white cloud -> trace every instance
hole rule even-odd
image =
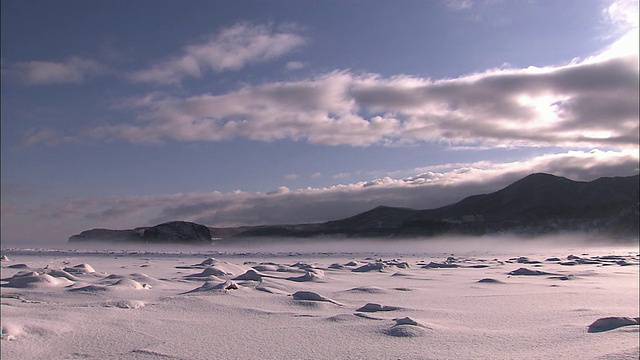
[[[123,140],[135,143],[160,143],[168,140],[189,141],[220,141],[239,137],[260,141],[287,139],[315,144],[360,146],[409,144],[419,142],[429,142],[460,147],[506,147],[533,146],[638,148],[639,90],[638,51],[638,31],[637,26],[598,54],[581,61],[577,59],[566,65],[523,69],[493,69],[456,78],[435,80],[421,77],[402,75],[386,78],[376,74],[333,71],[313,78],[243,86],[237,90],[218,94],[207,93],[182,97],[154,93],[124,100],[119,110],[127,111],[131,121],[81,130],[73,134],[51,129],[30,131],[22,142],[28,145],[40,142],[53,143],[72,139],[105,140]],[[272,27],[242,23],[224,30],[206,42],[186,46],[181,54],[135,74],[137,80],[174,83],[186,76],[200,77],[203,72],[238,69],[251,62],[262,61],[283,55],[304,43],[304,39],[287,29],[278,30]],[[32,83],[62,80],[64,71],[43,71],[48,76],[30,74]],[[80,81],[90,71],[65,77],[69,81]],[[69,71],[82,67],[60,67]],[[77,58],[67,63],[82,64]],[[620,11],[608,9],[615,17]]]
[[[159,142],[170,139],[182,141],[216,141],[238,137],[261,141],[289,139],[317,144],[358,146],[400,144],[416,142],[439,142],[467,146],[560,146],[637,148],[638,139],[638,70],[637,53],[620,57],[590,58],[585,61],[557,67],[491,70],[458,78],[438,80],[407,76],[384,78],[375,74],[355,74],[345,71],[335,71],[309,80],[269,83],[256,86],[247,86],[235,91],[218,95],[206,94],[183,98],[153,95],[129,100],[128,105],[140,114],[136,122],[93,128],[80,135],[103,140],[122,139],[133,142]]]
[[[631,28],[638,28],[639,18],[639,5],[637,0],[614,0],[603,10],[606,19],[624,31],[628,30]]]
[[[474,1],[472,0],[444,0],[444,3],[447,8],[454,10],[464,10],[473,7]]]
[[[95,76],[105,75],[109,72],[106,66],[94,60],[81,57],[73,56],[63,62],[39,61],[18,62],[10,65],[6,71],[6,74],[17,78],[27,85],[71,84],[78,84],[84,82],[88,77]]]
[[[613,59],[627,57],[631,59],[635,59],[637,65],[638,60],[638,49],[639,43],[638,28],[636,28],[629,30],[601,52],[585,60],[585,63],[601,62]]]
[[[296,174],[286,174],[285,176],[284,174],[284,179],[289,181],[297,179],[299,176]]]
[[[287,70],[298,70],[303,68],[306,66],[305,63],[304,63],[300,61],[289,61],[291,62],[287,62],[286,67]]]
[[[185,46],[182,50],[181,54],[156,63],[145,69],[132,73],[129,77],[135,82],[148,82],[160,84],[177,84],[185,77],[191,77],[200,78],[208,71],[218,72],[242,69],[249,64],[271,60],[282,56],[303,45],[305,41],[301,36],[286,29],[278,30],[272,26],[254,25],[247,23],[239,23],[221,31],[206,41]]]
[[[65,134],[60,131],[51,129],[40,129],[30,128],[24,135],[21,141],[22,146],[30,146],[35,144],[42,143],[49,145],[55,145],[63,143],[75,142],[78,141],[78,138]]]
[[[351,173],[347,173],[343,172],[344,173],[339,173],[332,176],[333,179],[343,179],[351,177],[352,174]]]

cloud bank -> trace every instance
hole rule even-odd
[[[86,81],[90,77],[107,75],[109,71],[107,67],[99,62],[88,58],[73,56],[63,62],[41,61],[36,61],[20,62],[12,64],[3,73],[11,77],[15,77],[25,84],[31,86],[40,85],[63,84],[80,84]]]
[[[158,62],[146,69],[140,70],[129,75],[130,79],[136,82],[146,82],[158,84],[178,84],[186,77],[200,78],[208,71],[219,72],[240,70],[249,64],[272,60],[290,52],[301,46],[305,43],[304,38],[286,28],[278,30],[270,26],[239,23],[222,31],[203,42],[188,45],[183,48],[181,54]]]
[[[105,141],[122,140],[134,143],[159,143],[167,141],[219,141],[240,137],[258,141],[272,141],[287,139],[331,146],[338,145],[363,146],[409,144],[419,142],[432,142],[456,146],[547,146],[636,148],[638,143],[639,93],[638,52],[616,43],[610,49],[594,57],[564,65],[540,68],[512,69],[495,69],[456,78],[435,80],[407,75],[387,77],[369,73],[357,74],[351,71],[334,71],[307,80],[287,81],[245,86],[237,90],[219,94],[207,93],[179,98],[159,91],[121,101],[120,108],[135,114],[135,119],[129,122],[90,128],[75,134],[65,134],[67,138]],[[244,56],[217,64],[214,57],[195,55],[217,53],[219,39],[210,43],[185,48],[185,56],[168,61],[144,72],[156,73],[148,79],[178,80],[186,74],[198,75],[205,65],[210,67],[241,66],[247,61]],[[288,44],[275,48],[285,50],[301,40],[290,34],[264,35],[262,29],[241,27],[233,33],[260,33],[257,49],[266,49],[271,40]],[[33,132],[24,138],[24,143],[35,143],[40,137],[49,142],[56,140]],[[280,54],[280,50],[261,54],[264,58]],[[180,66],[184,63],[195,64],[192,72]],[[623,42],[628,45],[629,36]]]

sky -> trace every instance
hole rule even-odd
[[[40,241],[59,245],[72,235],[91,228],[125,229],[179,219],[217,226],[322,222],[347,217],[380,205],[428,209],[456,202],[470,195],[493,192],[529,174],[541,171],[583,182],[606,176],[631,176],[639,173],[638,1],[621,0],[546,0],[258,1],[35,1],[1,0],[1,233],[3,245]]]

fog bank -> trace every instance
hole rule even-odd
[[[30,249],[38,251],[54,250],[88,252],[122,252],[169,253],[251,254],[251,253],[292,255],[301,254],[336,254],[423,255],[445,256],[443,255],[521,254],[560,251],[566,252],[577,251],[585,252],[592,248],[604,250],[611,249],[639,251],[639,239],[618,239],[597,235],[581,233],[571,233],[532,237],[512,235],[471,237],[467,236],[448,236],[404,239],[396,238],[339,238],[335,237],[309,238],[242,238],[217,241],[210,245],[117,243],[97,242],[53,244],[41,241],[2,244],[2,249]]]

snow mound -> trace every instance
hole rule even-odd
[[[351,270],[354,272],[361,272],[378,271],[382,271],[386,266],[384,263],[380,262],[375,262],[377,263],[372,263],[366,264],[354,269]]]
[[[429,328],[412,319],[408,317],[398,318],[393,319],[396,323],[395,325],[388,329],[383,332],[387,335],[397,337],[418,337],[426,335],[426,330]]]
[[[205,292],[219,292],[223,293],[232,290],[237,290],[241,287],[238,284],[230,280],[220,283],[215,283],[207,281],[201,286],[192,290],[180,294],[185,294]]]
[[[144,284],[148,284],[152,286],[155,286],[161,283],[159,280],[153,277],[143,273],[133,273],[126,276],[129,278]]]
[[[406,317],[402,318],[397,318],[393,319],[396,323],[396,325],[404,325],[423,326],[418,323],[418,322],[414,320],[409,317]]]
[[[372,294],[383,294],[387,292],[385,289],[379,287],[373,286],[362,286],[358,287],[352,288],[346,291],[351,292],[358,292]]]
[[[620,317],[608,317],[604,318],[600,318],[588,326],[588,333],[594,333],[608,331],[616,329],[625,326],[640,325],[640,318]]]
[[[217,282],[221,282],[225,281],[225,280],[219,277],[211,275],[207,276],[200,276],[186,277],[185,275],[185,280],[200,281]]]
[[[95,285],[91,284],[93,285],[88,285],[76,288],[69,289],[70,292],[78,293],[95,294],[96,294],[109,291],[109,288],[105,286],[99,285]]]
[[[496,279],[490,278],[485,278],[478,280],[478,283],[486,283],[499,284],[503,284],[505,283],[501,281]]]
[[[12,279],[14,279],[24,277],[31,277],[40,275],[37,272],[28,270],[22,270],[24,271],[20,271],[11,277],[9,278],[3,278],[2,281],[9,281]]]
[[[298,291],[292,294],[294,300],[303,301],[314,301],[327,302],[332,303],[338,305],[343,305],[331,299],[323,296],[317,293],[309,291]]]
[[[136,309],[146,306],[145,302],[137,300],[116,300],[112,301],[109,301],[103,304],[104,307],[110,307],[124,309]]]
[[[426,335],[426,331],[424,328],[415,326],[407,325],[396,325],[384,331],[385,334],[390,336],[397,337],[421,337]]]
[[[326,318],[327,321],[340,323],[352,321],[357,320],[359,317],[357,315],[349,314],[340,314]]]
[[[217,276],[215,277],[228,275],[226,272],[214,266],[213,267],[209,267],[204,269],[201,273],[189,275],[185,276],[185,278],[200,278],[202,277]]]
[[[233,280],[247,280],[260,281],[262,278],[268,276],[259,272],[254,269],[250,269],[245,272],[245,273],[234,278]]]
[[[269,279],[264,277],[260,282],[255,288],[257,290],[273,294],[279,294],[283,295],[285,294],[289,294],[290,292],[286,286],[277,282],[277,280]]]
[[[410,275],[401,272],[397,272],[393,274],[390,276],[397,277],[406,277]]]
[[[302,269],[311,269],[315,267],[313,265],[301,262],[297,261],[299,262],[293,263],[295,264],[290,265],[290,267]]]
[[[8,283],[4,286],[15,288],[26,288],[49,287],[70,285],[73,283],[67,279],[63,278],[56,278],[48,274],[40,274],[36,272],[21,272],[8,279]]]
[[[304,274],[304,275],[297,277],[290,277],[286,279],[288,280],[298,282],[319,281],[323,279],[324,277],[324,272],[321,270],[315,269],[311,269]]]
[[[121,289],[131,289],[136,290],[149,289],[152,287],[147,284],[142,284],[135,280],[131,279],[125,277],[119,280],[110,286]]]
[[[65,278],[71,281],[79,281],[79,279],[73,275],[63,270],[53,269],[49,269],[46,273],[54,277],[59,278]]]
[[[211,266],[216,264],[220,261],[214,258],[209,257],[197,265],[204,266]]]
[[[430,262],[429,264],[422,266],[422,268],[427,269],[447,268],[457,268],[460,266],[459,265],[451,263],[445,262],[444,263]]]
[[[258,265],[252,266],[253,269],[260,272],[263,271],[278,271],[279,267],[275,265],[267,264],[262,264]]]
[[[11,340],[15,340],[17,336],[22,335],[23,331],[21,327],[11,323],[4,323],[0,329],[0,339],[9,341]]]
[[[398,307],[390,306],[385,306],[375,303],[368,303],[363,306],[357,309],[356,311],[367,312],[389,311],[394,311],[399,309]]]
[[[95,270],[91,265],[84,263],[71,267],[65,267],[63,270],[69,273],[74,274],[82,274],[95,273]]]
[[[8,266],[8,268],[15,269],[26,269],[30,268],[27,264],[21,263],[17,264],[16,264]]]
[[[524,276],[539,276],[550,275],[554,275],[554,274],[537,270],[531,270],[527,268],[519,268],[508,273],[509,275]]]
[[[571,280],[575,279],[575,276],[571,275],[564,275],[562,276],[554,276],[548,277],[548,279],[557,280],[565,281],[570,280]]]
[[[391,259],[393,260],[389,260],[383,261],[384,264],[388,266],[394,266],[398,268],[405,269],[411,268],[410,267],[409,263],[402,261],[397,260],[395,259]]]

